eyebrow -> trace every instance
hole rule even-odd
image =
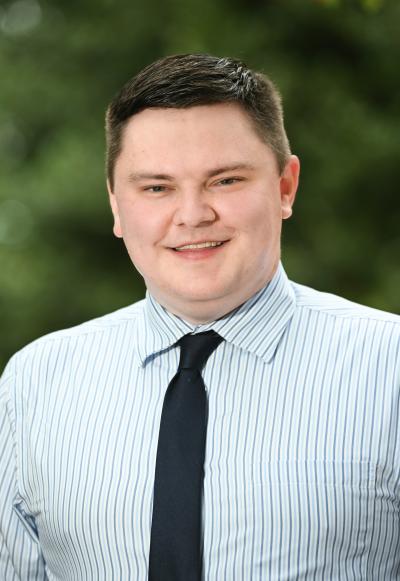
[[[245,170],[250,171],[255,169],[254,165],[247,163],[235,163],[215,168],[211,169],[206,173],[206,177],[210,178],[223,173],[233,171],[241,170]],[[129,182],[134,182],[142,180],[152,180],[171,181],[175,180],[173,176],[167,174],[155,173],[130,173],[128,177]]]
[[[244,171],[242,170],[250,171],[255,169],[255,166],[251,164],[247,163],[233,163],[235,164],[225,165],[227,166],[218,167],[207,172],[207,177],[213,177],[222,173],[234,171]]]

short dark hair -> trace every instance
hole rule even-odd
[[[147,108],[183,108],[229,102],[238,103],[248,114],[262,140],[270,146],[276,157],[280,173],[290,157],[290,148],[283,121],[283,113],[280,94],[271,80],[264,74],[250,70],[242,61],[231,58],[222,58],[206,54],[181,54],[166,57],[156,61],[146,67],[126,83],[108,106],[106,114],[106,173],[112,187],[115,163],[120,153],[123,130],[129,118]]]

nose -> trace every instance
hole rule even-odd
[[[177,208],[176,208],[173,221],[176,226],[184,225],[190,227],[196,227],[208,224],[216,219],[216,213],[206,192],[194,190],[186,190],[178,197]]]

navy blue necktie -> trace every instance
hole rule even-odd
[[[201,372],[208,358],[223,339],[213,331],[208,332],[184,336],[178,342],[181,348],[180,361],[177,373],[169,384],[164,399],[160,428],[156,464],[149,564],[149,581],[201,581],[201,505],[204,474],[204,461],[207,425],[207,398]]]

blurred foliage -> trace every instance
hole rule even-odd
[[[400,311],[400,208],[398,187],[400,86],[398,70],[400,53],[400,2],[393,0],[167,0],[163,2],[130,0],[52,0],[16,0],[0,3],[0,317],[1,335],[0,366],[19,347],[40,335],[114,310],[142,297],[145,289],[119,241],[113,238],[103,173],[103,118],[106,105],[121,85],[147,63],[169,53],[202,51],[242,58],[251,66],[269,73],[283,92],[287,127],[293,149],[302,159],[302,179],[294,218],[284,225],[283,256],[286,270],[293,279],[381,309]]]

